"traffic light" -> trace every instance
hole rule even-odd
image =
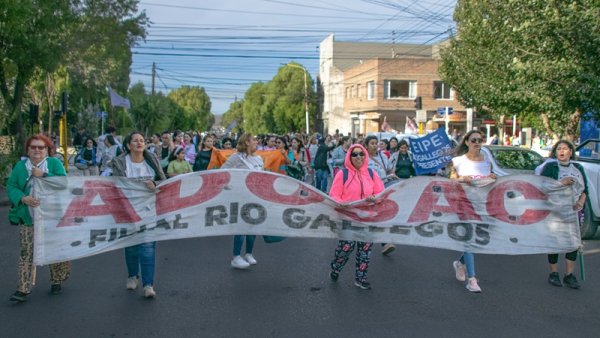
[[[422,108],[422,98],[421,96],[417,96],[414,101],[415,103],[415,107],[417,110],[421,110]]]
[[[30,123],[33,125],[38,123],[39,119],[39,106],[34,104],[30,104],[29,107],[29,111]]]
[[[62,95],[61,102],[62,102],[61,107],[61,111],[64,115],[65,114],[67,113],[68,105],[68,96],[66,92],[63,92]]]

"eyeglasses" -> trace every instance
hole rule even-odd
[[[47,148],[44,144],[43,146],[30,145],[29,148],[31,150],[39,150],[39,151],[43,150]]]
[[[365,153],[363,152],[352,152],[351,155],[351,157],[364,157],[365,155]]]
[[[473,139],[469,139],[469,142],[478,144],[483,143],[483,139],[481,138],[471,138]]]

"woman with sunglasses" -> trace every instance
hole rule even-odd
[[[555,161],[548,161],[543,167],[540,175],[552,178],[559,181],[564,185],[569,185],[573,186],[574,195],[573,200],[574,201],[573,210],[577,211],[580,223],[583,222],[584,211],[583,211],[588,193],[587,180],[583,167],[578,163],[572,162],[575,154],[575,146],[570,142],[565,140],[561,140],[554,145],[549,156]],[[579,289],[580,285],[573,273],[578,252],[577,250],[565,254],[566,270],[562,283],[558,271],[558,254],[549,254],[548,259],[550,271],[548,281],[552,286],[562,287],[563,283],[568,287],[574,289]]]
[[[34,236],[33,220],[30,213],[30,208],[35,208],[44,203],[30,193],[30,181],[32,177],[66,176],[65,169],[59,160],[53,157],[54,149],[52,141],[46,136],[39,134],[30,137],[26,143],[27,158],[18,162],[14,167],[7,182],[7,194],[12,206],[8,214],[9,222],[19,226],[20,240],[20,253],[18,265],[18,284],[16,292],[9,298],[13,302],[24,302],[32,290],[35,279],[35,268],[33,264]],[[70,277],[70,262],[62,262],[50,265],[51,294],[59,294],[62,289],[61,284]]]
[[[496,179],[496,175],[492,173],[492,162],[481,152],[481,148],[484,141],[480,132],[476,130],[470,130],[463,138],[456,150],[456,156],[452,160],[452,164],[450,170],[450,179],[473,186],[480,186]],[[475,276],[475,267],[474,254],[469,252],[464,252],[460,259],[452,263],[455,270],[455,275],[456,279],[462,282],[467,281],[466,287],[469,291],[479,293],[481,289]]]
[[[368,168],[369,156],[366,149],[362,145],[356,144],[350,146],[349,150],[346,155],[345,164],[345,169],[341,170],[334,178],[330,192],[330,197],[337,202],[343,205],[350,202],[366,199],[369,202],[376,202],[375,196],[384,190],[384,185],[377,172]],[[367,290],[371,288],[370,284],[367,280],[367,272],[373,243],[356,241],[340,240],[336,248],[334,258],[330,265],[331,269],[330,278],[334,282],[338,280],[339,274],[348,260],[356,245],[357,249],[356,257],[355,284],[360,289]]]

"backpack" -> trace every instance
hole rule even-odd
[[[350,171],[346,168],[344,168],[342,169],[343,177],[343,184],[345,184],[348,178],[349,172]],[[371,168],[368,168],[368,169],[369,174],[371,178],[372,180],[374,176],[373,171]]]

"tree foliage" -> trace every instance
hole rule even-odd
[[[214,122],[211,111],[211,102],[209,97],[203,87],[195,86],[184,86],[171,91],[168,96],[180,109],[180,113],[173,116],[172,121],[172,125],[173,129],[188,130],[198,130],[202,131],[209,130]]]
[[[495,116],[516,114],[520,117],[545,121],[547,132],[573,138],[582,112],[599,111],[600,103],[600,61],[597,57],[600,51],[600,7],[597,0],[573,0],[569,1],[555,0],[519,0],[503,1],[459,0],[454,15],[457,26],[457,36],[450,39],[449,45],[441,51],[442,61],[439,72],[443,79],[460,93],[460,99],[466,105],[489,111]]]
[[[243,102],[243,130],[258,134],[267,133],[277,133],[282,134],[292,131],[304,131],[306,122],[305,113],[305,74],[304,67],[296,63],[291,63],[280,68],[272,80],[266,83],[254,83],[246,93]],[[306,72],[306,90],[309,114],[309,121],[314,125],[316,114],[311,76]]]
[[[232,130],[232,132],[238,132],[243,131],[242,127],[244,123],[244,119],[243,108],[244,100],[239,101],[237,100],[230,104],[229,110],[222,115],[221,126],[226,127],[235,120],[238,124]]]
[[[1,127],[8,125],[10,132],[20,136],[17,145],[22,145],[26,135],[22,133],[23,119],[20,111],[25,108],[24,99],[30,96],[46,106],[40,110],[51,116],[61,91],[67,90],[71,94],[70,106],[82,111],[91,104],[98,105],[106,96],[106,85],[110,84],[124,92],[128,85],[128,76],[131,63],[131,48],[135,42],[144,37],[148,21],[144,12],[137,13],[137,0],[0,0],[0,91],[6,108],[2,112]]]

